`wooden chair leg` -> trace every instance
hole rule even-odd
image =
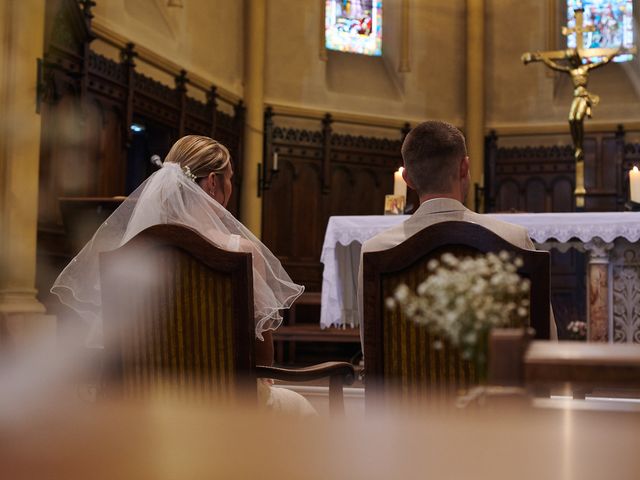
[[[340,376],[330,376],[329,393],[329,409],[331,415],[345,415],[344,406],[343,383],[343,378]]]

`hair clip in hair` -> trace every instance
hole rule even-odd
[[[188,166],[184,166],[183,169],[184,174],[190,179],[195,182],[197,178],[196,175],[193,174]]]

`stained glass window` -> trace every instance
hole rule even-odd
[[[630,49],[634,44],[633,0],[567,0],[568,27],[575,27],[575,16],[574,9],[582,7],[584,11],[584,25],[595,25],[595,32],[584,32],[584,48],[616,48],[621,45]],[[576,34],[567,37],[567,47],[576,48]],[[627,61],[632,59],[631,53],[615,57],[614,61],[619,62]]]
[[[326,0],[325,30],[326,48],[346,52],[375,56],[380,56],[382,52],[382,0]]]

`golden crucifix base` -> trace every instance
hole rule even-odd
[[[580,211],[584,210],[585,206],[585,199],[586,191],[584,185],[584,159],[576,160],[576,179],[575,184],[576,186],[574,191],[576,211]]]

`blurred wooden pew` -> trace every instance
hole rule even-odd
[[[577,342],[529,341],[530,337],[520,330],[497,330],[491,336],[490,343],[489,382],[493,384],[508,385],[522,385],[530,389],[551,388],[561,386],[570,386],[574,393],[583,394],[594,389],[640,389],[640,345],[630,344],[610,344]]]

